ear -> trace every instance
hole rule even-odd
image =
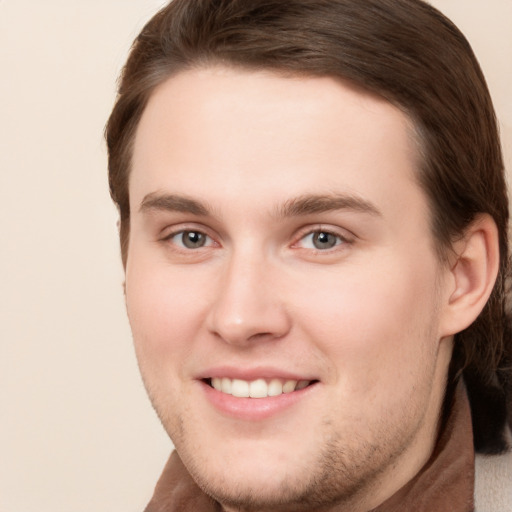
[[[484,307],[493,289],[499,269],[499,239],[497,227],[491,216],[487,214],[479,214],[465,232],[463,238],[453,244],[453,255],[450,259],[447,279],[446,296],[441,324],[441,336],[450,336],[462,331],[474,322]]]

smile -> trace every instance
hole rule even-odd
[[[262,398],[273,397],[288,393],[301,390],[307,387],[315,381],[308,380],[290,380],[272,379],[268,381],[262,378],[250,381],[238,379],[232,379],[225,377],[222,378],[216,377],[207,380],[211,387],[220,392],[238,398]]]

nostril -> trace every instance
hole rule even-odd
[[[249,339],[251,341],[259,340],[263,338],[267,338],[272,337],[272,338],[276,337],[276,336],[269,332],[263,332],[261,333],[257,333],[251,336]]]

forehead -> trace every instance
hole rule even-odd
[[[326,77],[285,77],[269,72],[242,71],[219,67],[187,70],[169,79],[158,87],[151,96],[136,132],[130,181],[131,212],[137,210],[145,195],[161,191],[202,196],[223,208],[242,195],[249,201],[284,202],[288,196],[334,192],[373,196],[373,200],[392,206],[402,192],[415,195],[415,200],[424,201],[423,194],[416,183],[417,152],[412,124],[405,114],[385,100],[337,79]]]

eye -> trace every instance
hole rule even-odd
[[[310,233],[303,237],[299,242],[302,248],[318,250],[328,250],[333,248],[347,241],[341,236],[328,231],[319,230]]]
[[[182,248],[189,249],[198,249],[204,247],[210,246],[212,242],[211,238],[205,234],[199,231],[189,230],[185,230],[173,234],[166,239],[170,241],[174,244]]]

